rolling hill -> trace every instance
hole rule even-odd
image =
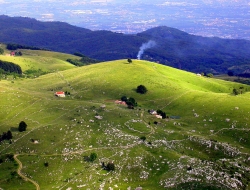
[[[6,50],[6,45],[2,44],[0,44],[0,48],[4,49],[4,53],[2,56],[0,53],[0,59],[1,61],[5,61],[11,63],[17,64],[21,67],[25,77],[29,77],[39,76],[39,75],[48,73],[70,69],[75,67],[75,66],[71,64],[66,60],[71,59],[76,60],[80,60],[80,57],[69,54],[55,52],[36,50],[29,50],[23,49],[21,50],[22,54],[22,56],[10,56],[10,51]]]
[[[69,189],[135,189],[140,187],[144,190],[157,189],[249,189],[250,149],[249,144],[249,110],[250,86],[205,77],[152,62],[140,60],[132,60],[131,65],[125,60],[117,60],[52,72],[34,79],[17,79],[12,82],[8,80],[1,80],[0,85],[0,133],[11,130],[14,138],[10,141],[2,141],[0,145],[0,188],[7,189]],[[123,96],[133,97],[138,105],[133,109],[128,109],[125,105],[114,103]],[[162,110],[167,114],[167,119],[158,119],[147,110]],[[145,85],[148,90],[147,94],[137,94],[135,88],[141,84]],[[23,132],[18,132],[17,127],[22,120],[27,124],[27,130]],[[71,92],[64,98],[54,97],[56,91]],[[243,93],[237,96],[233,95],[233,89],[241,89]],[[107,171],[107,166],[112,163],[115,167],[114,171]],[[93,161],[88,160],[93,153],[97,154],[97,159]],[[62,54],[54,54],[55,58]]]
[[[78,52],[95,59],[105,61],[132,58],[137,58],[138,53],[143,44],[149,42],[150,40],[154,41],[156,45],[144,51],[140,59],[152,61],[184,70],[195,72],[203,72],[217,74],[224,74],[231,70],[234,75],[249,73],[250,49],[250,42],[246,40],[210,38],[192,35],[176,29],[164,26],[153,28],[141,33],[128,35],[106,31],[94,31],[69,25],[70,24],[59,22],[41,22],[34,19],[19,17],[10,17],[2,15],[0,18],[0,42],[7,43],[15,43],[23,45],[33,46],[72,54]]]

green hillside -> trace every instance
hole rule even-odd
[[[4,55],[0,55],[0,60],[14,63],[20,65],[23,71],[24,72],[28,70],[39,70],[39,69],[45,72],[53,72],[58,70],[59,71],[70,69],[76,67],[65,60],[69,59],[81,59],[78,57],[73,55],[56,52],[47,51],[35,50],[24,50],[26,49],[19,50],[22,52],[22,56],[10,56],[10,51],[9,51],[5,49]]]
[[[141,186],[143,190],[159,189],[250,189],[248,185],[250,164],[249,119],[250,86],[201,76],[151,62],[134,59],[130,65],[125,59],[69,69],[62,71],[58,69],[54,72],[32,79],[17,79],[14,83],[6,80],[0,81],[0,134],[11,129],[13,136],[12,142],[5,140],[0,143],[0,189],[90,189],[129,189],[133,190]],[[119,100],[122,96],[133,97],[137,103],[137,107],[130,109],[123,105],[116,104],[114,100]],[[158,119],[147,110],[161,110],[167,114],[167,119]],[[148,89],[147,94],[138,94],[135,89],[142,84]],[[17,130],[20,121],[25,121],[28,130],[21,132]],[[70,94],[63,98],[53,96],[56,91],[66,91]],[[46,67],[41,60],[46,58],[42,54],[33,57],[42,66]],[[115,171],[108,171],[108,163],[114,163]],[[90,153],[96,153],[98,159],[90,161]],[[18,58],[18,63],[25,69],[24,59]],[[243,94],[233,95],[233,89],[236,89]],[[22,165],[21,174],[25,181],[20,177],[18,168]],[[57,55],[53,54],[50,58],[58,60]],[[25,56],[33,58],[27,52]],[[47,60],[50,54],[46,52]]]

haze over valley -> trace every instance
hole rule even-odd
[[[2,0],[0,3],[0,13],[11,16],[23,16],[45,21],[61,21],[93,30],[107,30],[125,33],[138,33],[157,26],[166,26],[173,27],[192,34],[204,36],[214,36],[226,38],[231,38],[250,39],[250,6],[248,1],[241,0],[239,1],[221,1],[215,0],[205,1],[199,1],[195,0],[189,1],[180,0],[172,1],[159,0],[153,1],[144,1],[140,0],[134,1],[130,0],[126,1],[112,0],[78,1],[71,1],[63,0],[59,2],[51,0],[43,1],[26,1],[18,2],[11,0]]]

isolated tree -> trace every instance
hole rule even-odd
[[[26,131],[27,125],[24,121],[21,121],[19,124],[18,130],[21,132]]]
[[[9,129],[6,134],[6,139],[9,140],[13,138],[12,133]]]
[[[95,153],[91,153],[89,159],[91,162],[92,162],[97,159],[97,154]]]
[[[132,59],[129,58],[127,61],[129,61],[127,62],[131,64],[132,63]]]
[[[44,166],[47,167],[49,166],[49,163],[48,162],[44,162]]]
[[[4,52],[4,51],[1,47],[0,49],[0,54],[3,54]]]
[[[233,90],[233,94],[236,95],[237,95],[239,94],[238,90],[234,88]]]
[[[147,88],[143,85],[139,85],[136,90],[137,93],[144,94],[147,92]]]
[[[115,170],[115,166],[114,163],[110,162],[109,162],[106,167],[107,170],[110,171],[114,171]]]

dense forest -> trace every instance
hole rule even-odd
[[[50,51],[44,48],[41,48],[30,46],[23,45],[17,44],[8,43],[6,47],[8,50],[12,50],[23,49],[38,50],[45,50]]]
[[[5,61],[1,61],[0,59],[0,73],[4,74],[5,73],[13,73],[22,74],[22,70],[20,66],[16,64],[9,62]]]

